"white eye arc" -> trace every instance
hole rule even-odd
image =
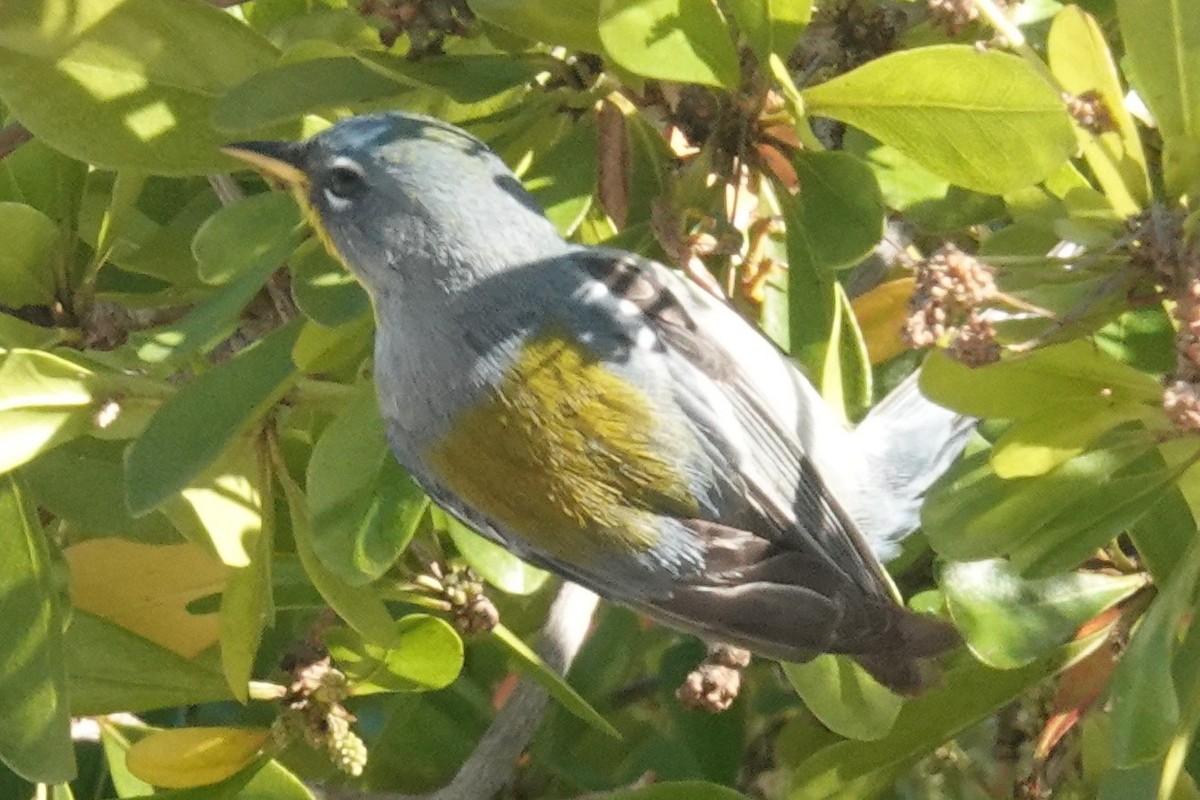
[[[346,209],[366,188],[365,175],[361,166],[352,159],[339,155],[331,163],[326,174],[323,190],[324,195],[331,209],[338,211]]]

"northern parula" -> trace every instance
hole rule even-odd
[[[922,662],[959,642],[953,627],[933,616],[915,613],[896,603],[878,557],[916,526],[920,495],[961,449],[969,423],[923,398],[911,379],[852,432],[844,426],[794,364],[730,307],[659,263],[622,251],[567,243],[505,164],[478,138],[439,120],[397,112],[350,117],[304,142],[257,141],[232,144],[226,151],[289,184],[327,248],[365,285],[376,316],[375,380],[391,447],[398,460],[434,500],[472,528],[528,560],[667,624],[781,660],[805,661],[821,653],[849,654],[886,687],[907,694],[922,688]]]

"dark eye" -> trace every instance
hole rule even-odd
[[[356,164],[351,162],[335,163],[327,172],[325,184],[325,191],[331,202],[345,202],[357,198],[366,188],[365,178],[361,168]]]

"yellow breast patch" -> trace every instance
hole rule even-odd
[[[498,386],[452,421],[451,431],[426,453],[443,484],[473,507],[547,553],[574,563],[585,563],[601,553],[638,553],[652,548],[659,540],[652,513],[686,517],[696,515],[699,505],[670,459],[688,449],[679,436],[665,436],[644,394],[604,367],[573,336],[542,335],[529,341]]]

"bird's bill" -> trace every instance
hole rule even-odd
[[[260,140],[231,143],[221,148],[224,153],[247,163],[267,175],[278,179],[289,185],[299,185],[305,183],[306,177],[302,166],[304,153],[303,143],[286,141]]]

